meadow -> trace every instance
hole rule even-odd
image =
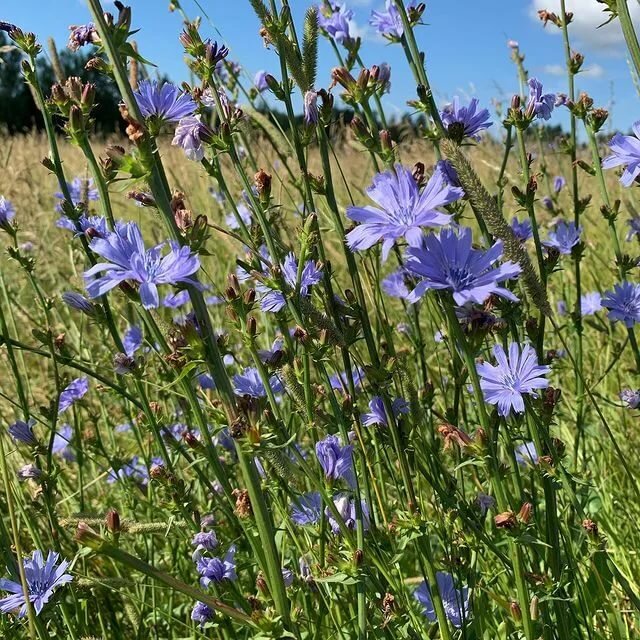
[[[258,76],[248,85],[223,44],[208,39],[195,16],[185,15],[180,41],[195,81],[187,87],[159,83],[132,41],[132,10],[117,1],[106,15],[98,0],[88,0],[94,22],[72,29],[69,48],[93,50],[92,68],[113,78],[122,97],[123,136],[100,137],[92,130],[93,86],[58,69],[56,86],[41,86],[34,64],[42,52],[39,38],[3,21],[0,26],[23,56],[23,72],[44,117],[45,131],[1,137],[0,177],[0,634],[6,638],[136,639],[221,638],[382,638],[618,640],[640,638],[640,433],[640,353],[634,328],[640,321],[638,177],[640,173],[640,124],[629,134],[604,135],[607,112],[573,87],[584,60],[571,49],[571,13],[543,14],[543,24],[563,32],[567,95],[546,94],[515,41],[504,48],[514,61],[514,96],[490,113],[475,101],[436,105],[417,37],[429,7],[390,0],[372,16],[372,25],[406,53],[407,70],[368,65],[349,31],[349,9],[328,1],[295,25],[287,2],[250,1],[263,26],[261,37],[281,58],[281,76]],[[401,71],[415,76],[411,124],[388,121],[382,105],[390,78]],[[624,0],[618,0],[616,14],[629,47],[630,68],[640,74],[640,49]],[[330,40],[337,56],[331,84],[316,75],[318,37]],[[548,127],[561,109],[570,112],[569,128],[557,137]],[[356,114],[348,125],[337,112],[337,95]],[[287,115],[283,126],[264,105]]]

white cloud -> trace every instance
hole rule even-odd
[[[604,68],[598,64],[594,64],[582,68],[580,72],[580,77],[591,78],[601,78],[604,74]],[[558,64],[551,64],[543,66],[542,70],[546,75],[557,76],[565,76],[567,72],[565,66]]]
[[[566,0],[566,11],[574,13],[573,20],[569,27],[569,34],[575,47],[585,50],[597,50],[602,53],[618,54],[624,47],[624,41],[618,19],[604,26],[599,26],[608,20],[609,14],[604,12],[605,5],[593,0]],[[537,11],[546,9],[560,15],[560,0],[531,0],[531,16],[538,21]],[[640,28],[640,2],[629,2],[629,9],[636,29]],[[561,30],[550,22],[545,29],[549,34],[561,34]]]

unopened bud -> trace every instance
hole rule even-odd
[[[106,527],[109,532],[113,534],[118,534],[121,530],[121,523],[119,514],[117,510],[112,508],[108,510],[105,518],[106,522]]]
[[[530,521],[533,513],[533,506],[530,502],[525,502],[522,506],[517,516],[518,520],[527,525]]]

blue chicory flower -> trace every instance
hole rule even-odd
[[[143,334],[141,328],[135,325],[130,325],[124,335],[123,340],[124,353],[131,358],[135,353],[143,344]]]
[[[627,408],[632,409],[636,409],[640,407],[640,389],[635,390],[629,389],[624,389],[619,393],[619,397],[621,401],[625,404]]]
[[[71,204],[75,207],[82,203],[87,205],[89,201],[95,201],[99,200],[99,195],[98,191],[95,187],[93,179],[87,179],[79,177],[75,177],[71,182],[67,182],[67,187],[71,200]],[[55,192],[55,197],[62,201],[56,205],[55,210],[58,212],[63,212],[62,203],[65,199],[63,192]]]
[[[53,594],[56,589],[72,581],[72,576],[66,572],[70,562],[64,560],[60,561],[60,555],[50,550],[45,560],[42,551],[34,550],[30,558],[23,558],[23,567],[28,589],[29,599],[33,606],[36,615],[39,615]],[[0,611],[6,613],[19,609],[18,617],[22,618],[26,615],[27,606],[22,583],[2,578],[0,582],[0,590],[13,594],[0,599]]]
[[[555,193],[559,193],[566,185],[566,181],[564,177],[562,176],[555,176],[553,184]]]
[[[248,367],[240,374],[233,375],[234,393],[239,396],[249,396],[253,398],[259,398],[268,396],[266,390],[257,369],[252,367]],[[270,378],[269,382],[271,389],[275,394],[284,391],[284,386],[278,377],[275,375]]]
[[[493,124],[490,120],[489,110],[485,109],[478,110],[479,99],[473,98],[470,102],[468,106],[461,106],[458,97],[454,96],[452,103],[446,105],[441,112],[441,116],[442,122],[448,133],[451,138],[460,142],[465,138],[469,138],[478,141],[480,140],[479,132],[487,129]]]
[[[439,227],[450,222],[451,216],[439,211],[438,208],[453,202],[464,195],[463,189],[450,186],[446,181],[441,171],[436,171],[421,191],[411,170],[397,163],[394,172],[390,170],[376,175],[366,193],[379,207],[367,206],[363,207],[351,206],[347,208],[347,216],[360,224],[346,235],[347,244],[353,252],[368,249],[382,240],[382,256],[385,261],[393,245],[401,238],[405,238],[410,246],[419,246],[422,241],[422,227]]]
[[[402,299],[406,299],[410,296],[410,291],[406,281],[408,274],[405,268],[400,268],[392,273],[381,281],[382,290],[388,295]]]
[[[15,209],[11,202],[4,197],[5,196],[0,196],[0,226],[7,225],[14,219],[15,215]]]
[[[337,390],[344,391],[348,393],[350,388],[348,376],[346,372],[340,372],[340,373],[330,376],[330,382],[332,389]],[[356,389],[364,384],[365,376],[364,368],[356,367],[352,371],[352,377],[354,385]]]
[[[543,88],[542,84],[537,78],[533,77],[528,80],[529,90],[529,97],[527,105],[527,113],[532,117],[534,116],[540,119],[549,120],[555,105],[555,94],[542,94]]]
[[[493,353],[498,365],[492,365],[488,361],[475,365],[480,378],[480,384],[486,402],[497,406],[499,416],[507,417],[512,410],[518,413],[523,413],[525,408],[523,394],[531,394],[536,397],[535,390],[548,387],[549,381],[543,377],[550,372],[550,367],[539,365],[535,351],[530,345],[524,344],[521,348],[518,343],[512,342],[509,346],[507,355],[502,346],[498,344],[493,347]]]
[[[516,217],[514,216],[512,220],[511,227],[517,239],[524,242],[533,236],[532,226],[529,219],[525,219],[521,221]]]
[[[252,222],[252,216],[251,211],[244,202],[239,202],[236,207],[238,216],[246,226],[251,226]],[[239,229],[241,226],[233,211],[225,216],[225,221],[228,227],[232,230]]]
[[[386,0],[385,7],[383,11],[372,10],[369,22],[371,26],[375,27],[378,33],[391,40],[399,40],[404,35],[404,28],[400,14],[393,0]]]
[[[422,278],[407,299],[411,302],[415,302],[422,297],[427,290],[451,290],[455,303],[461,306],[470,303],[482,304],[490,295],[495,294],[512,301],[518,301],[517,297],[500,283],[518,276],[521,272],[520,266],[508,261],[499,266],[494,265],[502,256],[503,246],[501,241],[496,242],[489,250],[485,251],[472,248],[472,234],[470,228],[460,228],[458,232],[451,229],[444,229],[438,234],[431,234],[425,237],[423,247],[409,247],[406,267],[408,271]]]
[[[345,526],[351,530],[355,529],[357,518],[355,499],[345,494],[337,494],[333,499],[334,504]],[[325,510],[325,515],[334,534],[338,535],[341,530],[340,525],[334,517],[328,506]],[[370,526],[370,514],[368,505],[363,498],[361,504],[363,527],[366,532]]]
[[[219,583],[225,580],[235,581],[237,579],[235,557],[236,549],[235,545],[231,545],[223,558],[213,557],[214,558],[202,557],[197,561],[196,567],[201,577],[199,582],[204,589],[213,583]]]
[[[614,285],[614,289],[605,293],[602,302],[602,306],[608,309],[608,319],[613,322],[620,321],[624,323],[627,328],[632,328],[636,323],[640,323],[640,284],[635,284],[625,280],[621,283]]]
[[[317,102],[318,93],[312,89],[305,92],[303,102],[303,115],[305,124],[309,126],[317,124],[319,116],[319,112]]]
[[[598,311],[602,310],[602,295],[596,291],[587,293],[581,296],[581,312],[582,316],[595,315]]]
[[[201,602],[197,602],[194,606],[191,613],[191,618],[193,621],[198,623],[201,628],[203,628],[207,622],[213,621],[215,617],[215,611],[205,604]]]
[[[335,435],[329,435],[323,439],[317,442],[315,448],[317,458],[323,470],[326,479],[332,481],[343,479],[351,487],[355,486],[355,474],[353,458],[353,445],[347,444],[343,446],[340,438]]]
[[[254,85],[257,90],[261,93],[268,89],[268,85],[266,79],[267,75],[267,71],[261,70],[255,74],[254,79]]]
[[[560,254],[567,255],[571,254],[572,248],[580,242],[580,238],[582,231],[582,227],[576,227],[574,222],[559,221],[555,226],[553,231],[549,232],[546,240],[541,243],[545,246],[556,249]]]
[[[59,414],[63,413],[77,401],[81,399],[88,391],[89,387],[89,381],[87,377],[82,377],[73,380],[61,393],[59,398],[58,409]]]
[[[382,397],[375,395],[369,403],[369,412],[361,415],[361,421],[364,426],[371,426],[378,425],[387,426],[387,417],[385,411]],[[396,398],[392,403],[392,411],[394,416],[397,417],[400,415],[409,413],[409,404],[402,398]]]
[[[56,433],[54,437],[52,451],[54,454],[59,456],[68,462],[71,462],[75,460],[75,455],[70,444],[73,436],[73,428],[68,424],[63,424]]]
[[[103,295],[126,280],[130,280],[140,283],[139,293],[143,307],[147,309],[156,308],[160,305],[157,285],[168,284],[198,284],[193,276],[200,266],[199,258],[186,246],[181,247],[176,243],[170,242],[170,251],[166,256],[162,255],[163,243],[149,250],[145,248],[141,233],[137,224],[130,222],[115,232],[110,233],[104,238],[94,238],[89,246],[93,251],[107,260],[107,262],[98,263],[85,272],[86,287],[90,298],[95,298]],[[99,272],[103,272],[102,277],[94,278]]]
[[[630,187],[634,182],[640,173],[640,120],[633,124],[633,136],[628,136],[616,133],[608,144],[612,153],[602,160],[602,169],[609,169],[620,166],[625,167],[625,169],[619,181],[626,187]]]
[[[15,422],[8,427],[8,432],[15,441],[21,443],[31,446],[37,446],[38,441],[33,432],[33,428],[36,423],[34,419],[31,419],[27,422],[19,420]]]
[[[174,133],[174,137],[172,141],[172,145],[181,147],[184,151],[187,158],[193,161],[201,161],[204,157],[203,139],[209,132],[208,127],[202,123],[199,115],[191,115],[183,118],[179,121]]]
[[[629,228],[626,237],[626,241],[629,242],[636,236],[640,238],[640,216],[634,216],[627,221]]]
[[[350,34],[350,22],[353,17],[353,12],[344,5],[331,2],[329,6],[325,5],[318,8],[318,24],[319,28],[326,32],[328,36],[332,38],[337,42],[345,46],[349,46],[353,40]]]
[[[469,617],[470,612],[469,589],[465,586],[460,589],[455,588],[453,576],[444,572],[436,572],[436,578],[437,588],[440,595],[446,616],[453,626],[460,629]],[[435,622],[437,618],[434,607],[429,585],[424,580],[414,592],[414,597],[424,608],[424,614],[431,622]]]
[[[170,82],[165,82],[161,85],[156,81],[142,80],[133,95],[144,118],[153,118],[162,123],[175,123],[185,117],[192,115],[196,108],[196,104],[189,94],[182,91]]]
[[[67,306],[80,311],[90,317],[94,317],[96,314],[96,307],[84,296],[80,293],[68,291],[63,293],[61,297],[63,301]]]
[[[309,492],[293,499],[291,505],[291,518],[294,523],[299,526],[313,525],[318,523],[320,519],[322,510],[322,500],[319,492]]]
[[[539,455],[533,442],[529,441],[530,442],[525,442],[519,445],[515,448],[515,458],[517,463],[522,466],[531,465],[536,465],[539,460]]]
[[[284,293],[261,283],[259,283],[256,288],[261,295],[260,304],[262,310],[268,312],[277,312],[283,309],[286,304],[286,299]],[[308,297],[311,286],[320,282],[322,275],[321,271],[316,265],[314,261],[310,260],[305,263],[302,271],[298,291],[302,297]],[[298,271],[298,262],[293,253],[289,253],[281,266],[281,270],[284,281],[291,290],[296,290]]]

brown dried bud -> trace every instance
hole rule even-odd
[[[356,549],[353,554],[353,560],[354,566],[358,567],[361,566],[363,560],[364,554],[363,550],[361,549]]]
[[[199,440],[192,431],[186,430],[182,435],[183,440],[187,446],[193,449],[199,448],[201,444]]]
[[[597,523],[590,519],[584,519],[582,523],[583,529],[591,536],[596,538],[599,534],[599,529]]]
[[[393,149],[393,144],[390,132],[385,129],[380,131],[379,136],[381,146],[383,150],[392,151]]]
[[[533,513],[533,506],[530,502],[525,502],[522,506],[517,516],[518,520],[527,525],[531,520]]]
[[[232,493],[233,496],[236,500],[235,508],[234,512],[239,518],[244,519],[251,517],[253,514],[248,490],[235,489]]]
[[[151,193],[135,190],[128,192],[127,197],[130,199],[134,200],[144,206],[156,206],[155,201]]]
[[[455,443],[462,449],[469,445],[472,441],[468,434],[461,430],[457,427],[449,423],[443,423],[438,428],[438,433],[444,438],[444,449],[450,449]]]
[[[511,511],[507,511],[502,513],[495,516],[494,521],[496,527],[501,528],[508,529],[512,529],[517,525],[516,515]]]
[[[389,618],[393,613],[395,609],[395,599],[393,595],[387,592],[384,596],[382,602],[382,608],[383,614],[385,618]]]
[[[272,176],[264,171],[265,170],[261,169],[254,176],[255,185],[257,190],[258,195],[263,199],[268,199],[271,191]]]
[[[174,219],[178,228],[182,231],[186,231],[192,227],[192,215],[190,210],[184,209],[180,209],[174,213]]]
[[[520,621],[522,618],[522,611],[520,606],[517,602],[514,601],[510,602],[510,611],[512,616],[516,621]]]
[[[256,296],[256,292],[254,288],[251,288],[247,290],[243,296],[243,301],[245,305],[251,305],[255,302]]]
[[[54,339],[54,345],[59,351],[65,344],[65,340],[66,334],[64,333],[59,333]]]
[[[256,337],[255,336],[257,332],[257,322],[255,317],[251,316],[247,319],[247,330],[248,334],[252,337]]]
[[[229,428],[229,434],[232,439],[238,439],[242,437],[246,431],[248,427],[246,420],[243,416],[239,416],[232,422]]]
[[[121,530],[121,523],[119,514],[117,510],[110,508],[107,512],[105,517],[106,525],[107,530],[113,534],[119,533]]]
[[[268,586],[265,578],[263,573],[259,572],[256,579],[256,587],[261,593],[266,594],[268,593]]]
[[[541,21],[543,21],[545,28],[548,22],[550,22],[554,24],[559,27],[562,26],[560,20],[556,14],[552,12],[545,10],[539,10],[538,15]]]

